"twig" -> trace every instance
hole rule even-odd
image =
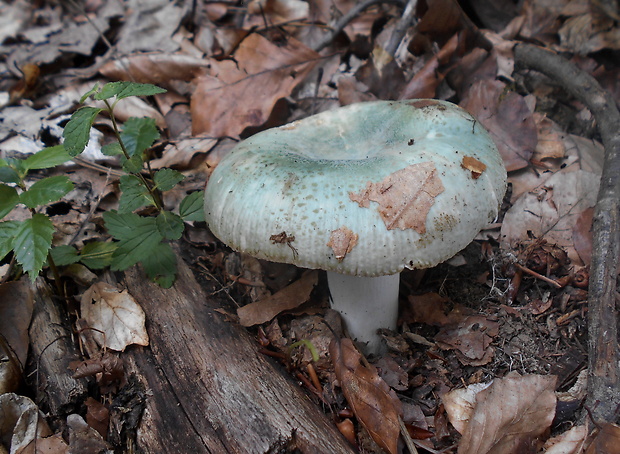
[[[548,283],[556,288],[562,288],[562,285],[558,282],[541,274],[522,265],[516,262],[516,266],[522,271]]]
[[[619,348],[618,344],[617,315],[615,308],[616,279],[620,252],[620,114],[612,96],[604,90],[593,77],[553,52],[529,44],[518,44],[514,51],[516,66],[533,69],[547,75],[587,107],[595,118],[605,151],[603,168],[598,196],[593,219],[593,242],[590,272],[588,311],[589,361],[588,392],[585,407],[592,409],[594,420],[614,422],[616,409],[620,403],[620,395],[617,391],[620,381],[620,367],[618,363]]]
[[[396,25],[385,48],[386,52],[393,57],[394,57],[397,50],[407,30],[411,25],[414,19],[415,12],[416,10],[417,0],[408,0],[402,16]]]
[[[331,31],[324,36],[322,40],[312,48],[317,52],[319,52],[331,43],[340,32],[354,19],[362,12],[371,6],[383,3],[393,3],[402,4],[402,1],[398,0],[366,0],[357,4],[353,7],[336,22]]]
[[[401,417],[399,415],[398,419],[400,427],[400,431],[403,438],[407,447],[410,452],[410,454],[418,454],[418,452],[410,435]]]

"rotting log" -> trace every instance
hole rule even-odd
[[[226,320],[216,311],[218,304],[207,296],[180,257],[178,278],[172,289],[163,289],[148,281],[141,272],[134,269],[127,272],[123,283],[145,311],[150,342],[150,347],[129,348],[122,356],[128,373],[134,373],[147,389],[146,408],[138,428],[137,445],[144,452],[171,453],[264,453],[291,452],[294,448],[304,453],[353,453],[351,448],[329,419],[295,382],[280,371],[273,363],[258,352],[258,346],[246,330]]]
[[[82,359],[72,336],[71,324],[64,309],[64,305],[55,299],[53,291],[41,276],[33,284],[34,304],[32,319],[29,329],[30,345],[30,358],[28,381],[35,389],[37,404],[51,415],[60,418],[74,412],[81,407],[87,395],[87,381],[83,379],[75,379],[69,365],[73,361],[78,361]]]

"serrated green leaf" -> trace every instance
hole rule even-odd
[[[13,249],[14,238],[21,223],[20,221],[6,221],[4,222],[0,222],[0,261]]]
[[[157,228],[155,218],[147,218],[141,217],[133,213],[119,213],[114,211],[110,211],[103,214],[105,225],[109,233],[119,240],[117,249],[114,251],[111,266],[112,270],[122,270],[126,269],[147,257],[151,252],[163,239]]]
[[[54,229],[52,222],[48,217],[39,213],[35,213],[31,218],[26,220],[21,223],[16,232],[13,245],[16,260],[29,275],[32,282],[35,280],[42,268],[51,246]]]
[[[155,119],[145,117],[143,118],[131,117],[124,123],[121,138],[126,150],[130,157],[138,153],[141,153],[150,147],[160,136],[156,126]]]
[[[55,265],[60,266],[66,266],[77,262],[81,259],[78,255],[78,251],[72,246],[66,245],[61,246],[55,247],[50,250],[50,254],[53,260]]]
[[[11,167],[7,166],[2,166],[4,167],[0,167],[0,182],[9,183],[15,183],[17,184],[21,182],[21,179],[18,173]]]
[[[179,214],[184,221],[205,221],[204,204],[204,191],[197,191],[188,195],[181,201],[179,209]]]
[[[35,183],[26,191],[20,195],[20,202],[25,204],[29,208],[35,208],[42,205],[60,200],[60,199],[75,187],[68,177],[61,175],[46,178]]]
[[[26,170],[37,169],[44,169],[53,167],[62,164],[71,159],[71,157],[62,144],[55,146],[46,148],[30,156],[23,161],[24,166]]]
[[[184,230],[184,223],[182,219],[177,215],[171,212],[167,211],[162,211],[156,218],[156,223],[160,233],[165,239],[174,240],[181,238]]]
[[[157,188],[161,191],[167,191],[173,188],[177,184],[185,178],[185,176],[179,172],[168,168],[164,168],[156,172],[154,176],[154,182]]]
[[[86,101],[86,99],[95,93],[99,90],[99,83],[97,82],[92,88],[81,97],[79,103],[82,104]]]
[[[170,245],[166,243],[159,243],[148,256],[141,260],[142,265],[148,277],[164,288],[168,288],[172,286],[176,277],[177,268],[176,257]]]
[[[19,195],[14,187],[8,186],[0,183],[0,219],[4,218],[19,202]]]
[[[128,160],[122,155],[121,158],[122,167],[125,172],[132,173],[137,173],[141,172],[144,166],[144,161],[142,155],[142,153],[138,153],[133,156]]]
[[[100,269],[110,265],[112,261],[112,256],[118,245],[118,243],[112,242],[100,242],[96,241],[96,242],[87,243],[82,249],[80,256],[80,261],[86,266],[92,269]]]
[[[101,147],[101,151],[104,155],[108,156],[112,156],[121,155],[123,152],[121,147],[119,143],[117,142],[112,142],[110,143],[105,145]]]
[[[144,185],[141,179],[134,175],[123,175],[120,179],[120,184],[121,194],[118,211],[120,213],[129,213],[141,207],[148,205],[155,205],[153,199],[148,190]]]
[[[72,115],[63,132],[64,142],[64,146],[70,156],[74,157],[83,152],[89,141],[91,127],[96,117],[103,109],[85,106],[79,109]]]
[[[111,98],[115,96],[118,100],[132,96],[151,96],[157,94],[164,93],[168,90],[164,89],[151,84],[146,84],[123,81],[111,82],[104,85],[99,93],[98,93],[93,97],[98,100],[103,100]]]

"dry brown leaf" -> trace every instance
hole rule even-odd
[[[603,423],[602,427],[594,440],[587,449],[586,454],[620,454],[620,426],[610,423]]]
[[[537,130],[532,113],[521,96],[514,92],[504,93],[505,86],[502,82],[492,79],[486,79],[475,82],[469,89],[460,105],[474,115],[490,133],[499,150],[508,171],[518,170],[527,166],[537,145]]]
[[[177,53],[148,53],[146,54],[138,54],[119,59],[115,59],[102,66],[100,70],[101,74],[113,80],[126,80],[144,83],[150,83],[163,86],[169,86],[171,81],[189,81],[195,78],[200,72],[205,70],[211,64],[210,60]]]
[[[10,453],[30,453],[35,451],[34,446],[39,439],[51,435],[51,431],[48,426],[42,413],[34,402],[26,397],[11,393],[0,394],[0,440],[10,443],[9,444]]]
[[[464,156],[462,160],[461,167],[467,170],[471,171],[471,177],[474,179],[478,179],[486,169],[486,165],[480,161],[472,157],[468,156]]]
[[[584,446],[585,440],[588,434],[588,429],[582,425],[580,426],[575,426],[561,434],[548,440],[545,444],[545,454],[581,454]]]
[[[313,271],[305,274],[298,280],[274,294],[266,298],[239,308],[237,312],[242,326],[251,326],[267,322],[280,313],[284,311],[293,309],[309,300],[310,294],[318,282],[318,271]]]
[[[458,450],[458,454],[504,454],[536,452],[535,446],[540,437],[550,426],[555,415],[556,399],[554,392],[556,381],[556,376],[528,375],[522,376],[515,372],[512,372],[502,379],[496,379],[487,387],[476,392],[474,401],[461,407],[457,417],[453,422],[454,406],[445,405],[452,423],[461,428],[462,436]],[[443,397],[444,403],[451,402],[452,391]]]
[[[110,450],[111,446],[107,443],[97,431],[88,425],[80,415],[76,414],[71,414],[66,418],[69,436],[70,453],[80,453],[89,454],[114,452]]]
[[[112,285],[102,282],[97,282],[85,291],[81,300],[81,316],[92,330],[92,336],[100,346],[106,347],[118,351],[123,351],[128,345],[135,344],[146,346],[150,342],[145,327],[145,314],[141,308],[126,290],[120,291]]]
[[[455,349],[463,355],[457,355],[462,364],[479,366],[486,364],[492,359],[494,351],[490,344],[499,331],[499,323],[480,315],[472,315],[464,318],[455,326],[447,326],[441,329],[439,333],[434,337],[439,347],[445,350],[450,349]]]
[[[4,338],[21,363],[21,367],[25,367],[28,351],[29,341],[28,328],[30,325],[34,304],[34,298],[29,281],[23,277],[20,281],[12,282],[7,282],[0,285],[0,315],[0,333]]]
[[[458,323],[470,310],[463,306],[457,305],[449,305],[450,301],[448,298],[442,296],[437,293],[430,292],[420,295],[408,295],[408,303],[401,318],[404,323],[423,323],[434,326],[445,326],[451,324]]]
[[[247,6],[249,14],[246,17],[243,28],[248,29],[255,27],[273,26],[283,24],[294,21],[301,21],[308,18],[309,6],[307,2],[299,0],[251,0]],[[290,31],[296,31],[292,27]]]
[[[333,338],[329,349],[336,376],[345,397],[358,420],[370,434],[376,443],[391,454],[397,454],[398,441],[400,430],[399,418],[402,413],[401,404],[393,390],[379,377],[375,368],[371,366],[366,367],[360,362],[362,357],[354,346],[352,341],[347,338],[340,340]]]
[[[379,203],[378,210],[388,230],[397,229],[404,230],[410,228],[421,234],[426,233],[426,220],[429,210],[433,206],[435,197],[444,191],[444,188],[435,166],[432,161],[408,166],[389,175],[380,182],[376,183],[368,182],[366,188],[357,193],[349,192],[349,198],[361,207],[368,208],[370,200]]]
[[[278,100],[289,95],[295,86],[302,81],[320,57],[317,53],[291,37],[285,46],[277,46],[258,34],[250,34],[239,46],[235,54],[235,61],[227,60],[213,64],[211,73],[198,78],[196,89],[191,98],[192,126],[193,134],[206,133],[213,137],[238,137],[245,128],[251,126],[259,126],[266,122],[274,106]]]

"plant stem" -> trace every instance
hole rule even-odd
[[[131,158],[121,138],[121,134],[113,112],[113,108],[107,100],[103,100],[106,106],[112,122],[114,133],[119,143],[124,156],[128,160],[132,159]],[[152,198],[157,208],[160,212],[164,211],[163,203],[158,193],[151,186],[146,178],[140,173],[135,173],[131,172],[139,178],[144,186],[148,191]]]

